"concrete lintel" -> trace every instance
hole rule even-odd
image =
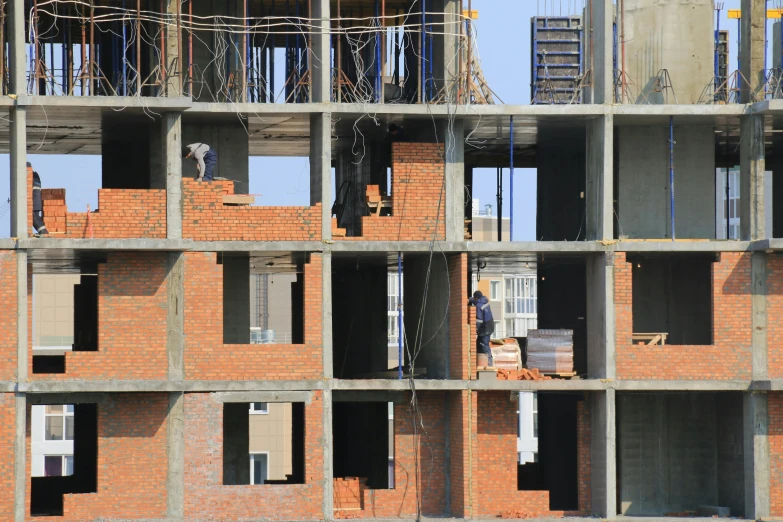
[[[181,251],[212,252],[217,251],[236,252],[318,252],[323,250],[323,242],[316,241],[202,241],[167,239],[69,239],[43,238],[31,238],[17,241],[17,249],[90,250],[132,250],[155,251]]]
[[[715,117],[740,116],[751,112],[751,106],[740,104],[696,105],[692,104],[672,105],[625,104],[623,105],[614,105],[611,109],[617,124],[622,125],[632,122],[639,122],[640,118],[665,116],[667,125],[669,116],[677,117],[676,124],[690,124],[688,117]]]
[[[116,96],[43,96],[20,94],[16,101],[16,106],[40,106],[45,108],[70,107],[103,108],[120,110],[135,109],[149,109],[156,112],[181,111],[190,109],[193,104],[190,97],[150,97],[130,96],[126,97]]]
[[[290,403],[297,402],[310,404],[312,400],[312,392],[308,391],[246,391],[244,392],[216,392],[212,394],[213,398],[218,402],[225,403],[250,403],[254,402],[277,403]]]
[[[703,381],[697,380],[692,381],[676,380],[669,381],[665,380],[616,380],[609,383],[608,387],[620,391],[727,391],[748,391],[751,387],[751,381],[731,381],[707,380]]]
[[[332,394],[334,402],[392,402],[400,405],[406,401],[405,392],[399,391],[365,390],[366,391],[335,390]]]
[[[19,392],[32,393],[70,393],[93,392],[122,393],[199,392],[244,391],[309,390],[326,389],[325,383],[320,381],[216,381],[194,380],[196,381],[38,381],[19,383],[17,388]]]
[[[226,103],[204,102],[193,102],[186,112],[191,113],[215,113],[232,114],[257,115],[274,114],[275,116],[284,117],[287,115],[304,115],[328,112],[330,105],[323,103],[288,103],[284,104],[270,103]]]
[[[735,252],[747,252],[755,249],[755,243],[748,241],[720,240],[677,240],[673,241],[664,239],[656,240],[651,239],[642,241],[626,240],[620,240],[612,244],[612,250],[619,252]]]
[[[462,105],[392,104],[375,104],[371,105],[361,104],[342,103],[329,105],[329,110],[334,114],[349,118],[367,114],[368,110],[374,115],[379,117],[388,116],[417,116],[440,119],[447,118],[461,119],[465,117],[472,117],[513,116],[543,118],[566,118],[593,117],[602,116],[611,111],[611,107],[587,104],[573,105],[507,105],[503,104],[485,105]]]
[[[27,403],[33,405],[82,404],[92,403],[97,404],[108,402],[110,398],[109,393],[48,393],[44,394],[27,394]]]
[[[17,386],[16,382],[12,381],[0,381],[0,393],[12,393],[16,391],[17,391]]]

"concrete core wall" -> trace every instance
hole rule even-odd
[[[584,221],[585,203],[584,199],[586,175],[586,137],[584,129],[544,127],[539,129],[536,159],[537,179],[536,239],[547,241],[574,241],[585,237],[586,225]]]
[[[630,79],[636,85],[630,87],[632,98],[629,103],[644,103],[661,104],[666,102],[666,94],[670,104],[675,103],[671,92],[656,92],[656,80],[661,69],[668,70],[678,104],[695,104],[714,77],[713,38],[714,0],[624,0],[625,69]]]
[[[669,162],[669,127],[627,126],[619,130],[619,172],[618,209],[620,237],[656,239],[671,237],[671,210]],[[674,126],[675,231],[677,239],[715,239],[715,157],[714,132],[712,126]]]
[[[701,505],[730,506],[732,516],[742,516],[744,512],[744,472],[742,466],[743,456],[737,452],[742,440],[742,424],[737,417],[742,411],[742,398],[739,394],[701,393],[677,394],[673,393],[639,394],[627,393],[617,395],[618,513],[629,516],[662,516],[670,512],[694,511]]]

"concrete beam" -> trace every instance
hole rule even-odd
[[[392,402],[397,404],[401,404],[406,401],[405,392],[399,391],[358,391],[354,392],[346,390],[337,390],[332,392],[333,402]]]
[[[45,394],[27,394],[27,404],[34,405],[50,405],[73,404],[101,404],[110,401],[110,394],[106,393],[49,393]]]
[[[310,205],[322,202],[322,239],[331,239],[331,209],[332,201],[331,178],[331,114],[313,114],[310,119]]]
[[[8,53],[10,80],[10,93],[19,95],[26,93],[26,55],[25,44],[26,40],[25,33],[25,0],[12,0],[7,3],[9,11],[7,40],[9,48]]]
[[[614,379],[616,375],[615,352],[614,274],[614,256],[611,252],[602,255],[598,254],[587,257],[586,277],[587,301],[587,343],[588,375],[593,378]]]
[[[617,518],[616,488],[616,395],[613,389],[605,392],[598,392],[590,394],[591,402],[591,425],[593,436],[591,440],[591,482],[592,504],[593,513],[604,519],[613,519]]]
[[[330,9],[329,0],[312,0],[312,6],[313,10],[311,22],[313,26],[311,35],[312,57],[311,76],[312,102],[317,103],[326,103],[330,101],[331,95],[331,78]]]
[[[586,142],[587,153],[586,208],[587,240],[613,240],[614,202],[613,160],[613,119],[612,114],[590,120],[587,125]]]
[[[185,491],[184,482],[185,460],[184,411],[184,394],[179,392],[169,394],[169,406],[167,418],[167,454],[168,464],[166,481],[167,495],[167,516],[169,520],[184,520]]]
[[[257,392],[218,392],[212,394],[214,401],[222,403],[250,403],[255,402],[278,403],[286,403],[299,402],[307,404],[311,404],[312,398],[312,392],[308,391],[259,391]]]
[[[24,108],[15,107],[10,112],[10,184],[11,206],[11,226],[10,235],[14,238],[27,238],[30,232],[28,224],[28,206],[27,202],[28,192],[28,180],[26,162],[26,112]]]
[[[740,153],[740,192],[743,196],[740,200],[740,223],[741,239],[746,240],[756,240],[765,238],[764,177],[765,168],[764,117],[757,115],[741,116]]]
[[[167,258],[167,343],[168,369],[168,379],[175,381],[184,380],[184,256],[177,252],[170,252]]]
[[[770,515],[770,483],[768,398],[766,393],[758,392],[744,394],[743,412],[744,416],[744,442],[745,474],[745,516],[750,519],[759,519]]]
[[[766,12],[766,2],[760,2],[756,0],[741,0],[741,35],[739,52],[740,56],[740,69],[742,76],[746,81],[741,81],[740,90],[740,103],[746,103],[760,101],[763,97],[763,91],[765,82]]]
[[[768,367],[767,326],[767,255],[761,252],[753,252],[751,256],[751,283],[752,287],[751,304],[751,321],[752,341],[751,345],[752,357],[752,379],[757,380],[766,380],[768,375],[767,371]]]
[[[445,232],[447,241],[464,241],[464,211],[465,199],[464,148],[464,121],[458,120],[451,125],[447,124],[441,126],[445,149],[445,175],[446,179],[445,198]]]
[[[161,122],[161,132],[163,152],[162,156],[166,171],[166,194],[167,208],[166,217],[167,239],[182,239],[182,214],[183,210],[182,191],[182,120],[181,113],[173,112],[167,112],[162,115]]]

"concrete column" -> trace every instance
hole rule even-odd
[[[765,167],[764,128],[764,117],[760,115],[741,116],[740,171],[740,192],[742,196],[740,200],[740,235],[743,240],[757,240],[765,237],[764,179]]]
[[[752,354],[752,380],[767,380],[767,312],[766,308],[767,290],[767,254],[763,252],[753,252],[751,256],[752,308],[752,342],[751,346]]]
[[[17,270],[17,312],[16,316],[17,328],[17,369],[16,374],[17,382],[25,382],[28,378],[28,266],[28,255],[26,250],[16,250]]]
[[[616,497],[617,493],[616,482],[616,398],[615,389],[590,393],[591,401],[592,450],[591,475],[592,512],[601,518],[614,519],[617,515]]]
[[[323,372],[324,378],[328,380],[333,378],[333,350],[332,327],[333,316],[332,315],[332,255],[329,251],[322,254],[322,312],[323,316],[322,327]]]
[[[26,519],[26,488],[27,484],[26,479],[26,394],[22,393],[15,393],[15,433],[14,456],[14,518],[15,522],[24,522]]]
[[[310,136],[310,205],[322,202],[322,233],[323,239],[331,239],[331,207],[333,199],[331,185],[331,113],[317,113],[311,115]]]
[[[184,313],[183,309],[184,299],[184,255],[179,252],[169,252],[167,262],[167,296],[168,302],[167,311],[167,343],[168,365],[168,380],[180,381],[184,379]]]
[[[612,252],[588,256],[586,269],[587,313],[587,349],[588,375],[592,378],[614,379],[616,375],[615,352],[615,320],[614,297],[614,258]]]
[[[333,489],[333,443],[332,420],[332,406],[333,394],[330,389],[324,389],[323,394],[323,459],[324,473],[323,496],[323,520],[328,522],[334,520]]]
[[[25,0],[12,0],[7,3],[9,8],[8,29],[8,33],[7,37],[9,46],[8,57],[9,61],[10,83],[10,93],[15,94],[22,94],[26,93],[26,65],[27,67],[25,52]]]
[[[166,14],[170,25],[166,26],[166,59],[164,64],[166,72],[166,95],[170,97],[181,96],[183,91],[183,74],[184,68],[181,59],[185,53],[180,36],[181,32],[177,24],[178,18],[177,14],[180,7],[181,2],[177,0],[167,0]]]
[[[747,82],[742,81],[740,88],[740,103],[748,103],[760,100],[763,96],[763,90],[765,82],[765,50],[766,2],[755,0],[741,0],[741,23],[740,62],[741,74]]]
[[[769,444],[768,435],[769,431],[768,402],[767,394],[763,392],[752,392],[744,394],[744,446],[745,468],[745,518],[752,519],[758,519],[769,516],[770,510],[770,483]]]
[[[171,392],[169,396],[167,443],[168,468],[167,473],[167,516],[169,520],[184,520],[184,471],[185,463],[184,455],[185,449],[184,426],[184,394],[180,392]]]
[[[330,9],[329,0],[312,0],[312,6],[313,10],[312,21],[313,26],[311,39],[312,49],[311,83],[312,95],[312,101],[316,103],[326,103],[330,101],[331,87],[331,78]]]
[[[442,47],[434,49],[434,65],[433,72],[437,91],[443,90],[443,95],[446,103],[456,103],[459,76],[460,30],[462,2],[457,0],[443,0],[443,26]]]
[[[166,170],[167,212],[167,239],[182,239],[182,231],[182,137],[181,112],[168,112],[163,114],[161,132],[162,136],[163,158]]]
[[[29,236],[28,215],[28,182],[26,162],[26,108],[19,106],[14,106],[10,111],[11,120],[10,127],[10,176],[11,212],[11,237],[20,238],[25,238]]]
[[[588,122],[586,137],[587,160],[586,171],[586,211],[587,233],[587,240],[608,240],[613,239],[613,145],[613,117],[610,113],[602,117],[596,118]]]
[[[585,35],[586,62],[585,69],[590,69],[592,73],[592,86],[585,88],[585,103],[593,103],[598,104],[613,103],[613,86],[614,82],[613,59],[613,30],[614,8],[612,0],[593,0],[585,10],[587,31]]]
[[[464,182],[464,121],[455,119],[452,126],[443,125],[444,132],[440,133],[443,137],[445,145],[445,170],[446,182],[445,199],[446,241],[464,241],[465,197]]]

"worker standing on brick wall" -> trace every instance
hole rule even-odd
[[[48,231],[44,223],[43,217],[42,186],[38,172],[33,171],[33,225],[36,231],[37,235],[47,235]],[[26,167],[31,168],[31,163],[28,162]]]
[[[485,353],[488,357],[488,362],[489,366],[493,366],[493,359],[489,343],[491,334],[494,334],[494,320],[488,298],[483,295],[481,291],[476,291],[469,300],[469,305],[475,306],[476,312],[477,351],[477,353]]]
[[[185,146],[182,150],[183,158],[187,158],[192,157],[197,163],[198,181],[212,181],[214,168],[217,161],[217,154],[211,149],[209,145],[202,143],[195,143]]]

